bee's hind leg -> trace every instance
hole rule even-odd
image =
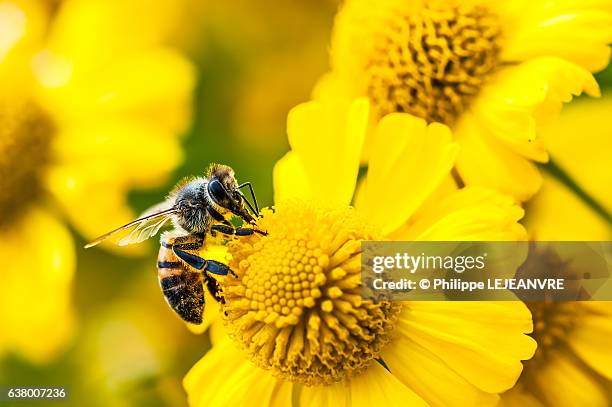
[[[223,305],[225,304],[225,298],[223,294],[222,288],[218,281],[211,277],[206,276],[205,278],[206,282],[206,286],[209,292],[214,298],[217,302]],[[223,310],[223,313],[227,316],[228,314],[226,310]]]
[[[191,267],[197,270],[204,270],[207,265],[207,261],[201,257],[187,252],[176,247],[173,247],[174,254],[180,259],[187,263]]]
[[[203,245],[204,237],[197,234],[190,235],[175,237],[173,245],[170,246],[177,257],[191,267],[197,270],[203,270],[206,265],[206,260],[196,254]]]
[[[199,233],[195,234],[180,236],[176,236],[174,239],[173,249],[177,249],[185,251],[189,250],[190,251],[197,251],[203,246],[204,242],[204,235]]]
[[[207,277],[205,278],[206,282],[206,286],[209,292],[214,298],[216,301],[222,304],[225,304],[225,298],[224,298],[222,289],[218,281],[211,277]]]
[[[191,267],[198,270],[208,272],[216,275],[220,275],[224,276],[229,274],[237,278],[237,276],[227,265],[221,262],[213,260],[207,260],[199,256],[179,249],[175,246],[173,249],[175,255],[180,259],[186,263]]]

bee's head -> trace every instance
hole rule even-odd
[[[208,187],[208,193],[215,203],[241,218],[248,223],[252,223],[254,219],[245,206],[245,199],[241,191],[232,168],[228,166],[218,164],[214,164],[207,170],[207,176],[209,180]]]

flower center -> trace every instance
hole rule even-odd
[[[532,359],[524,362],[524,368],[517,385],[532,394],[537,398],[541,398],[543,392],[542,383],[539,379],[543,368],[547,366],[549,360],[554,359],[558,353],[566,353],[571,351],[567,343],[568,337],[575,328],[577,322],[582,319],[587,311],[580,302],[563,302],[541,301],[539,302],[527,302],[526,304],[532,313],[534,324],[534,330],[532,336],[538,344],[536,352]],[[544,397],[540,401],[545,402]]]
[[[525,363],[529,364],[531,363],[539,365],[546,361],[551,349],[558,349],[564,345],[567,339],[568,334],[572,331],[583,310],[579,303],[573,302],[562,302],[543,301],[539,302],[527,302],[526,304],[532,313],[534,324],[533,338],[537,341],[538,347],[533,358]],[[526,366],[525,371],[528,370]]]
[[[4,227],[16,220],[23,207],[40,197],[42,191],[41,172],[45,165],[49,163],[51,142],[54,128],[48,116],[37,106],[30,101],[10,99],[12,100],[0,103],[0,192],[0,228]]]
[[[565,344],[568,336],[573,329],[576,323],[584,313],[584,309],[579,302],[569,302],[553,301],[546,291],[543,301],[529,301],[525,303],[532,313],[534,324],[533,338],[537,341],[538,345],[536,352],[533,358],[526,362],[525,372],[534,369],[527,369],[528,366],[542,366],[550,356],[551,350],[562,348]],[[577,298],[583,292],[582,285],[571,286],[571,281],[581,281],[577,277],[582,273],[573,265],[571,260],[565,260],[553,249],[546,247],[530,248],[528,257],[516,274],[521,278],[564,278],[568,282],[568,290],[574,290],[572,297]]]
[[[476,94],[487,77],[498,64],[498,47],[499,29],[497,19],[483,6],[455,5],[446,0],[426,2],[419,10],[396,10],[389,14],[386,29],[375,36],[375,51],[366,67],[367,93],[379,118],[391,112],[407,112],[432,122],[439,122],[450,125],[465,108],[470,99]]]
[[[389,340],[401,306],[388,302],[373,303],[363,300],[360,294],[360,263],[361,241],[376,238],[376,234],[353,209],[323,208],[297,201],[291,201],[277,206],[275,211],[265,210],[257,226],[269,232],[267,236],[255,236],[236,240],[228,246],[233,257],[229,264],[239,277],[230,277],[224,282],[226,322],[230,334],[248,353],[253,361],[263,369],[271,369],[277,376],[309,385],[329,384],[358,373],[379,356],[380,350]]]

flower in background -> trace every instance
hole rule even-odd
[[[154,9],[145,1],[78,0],[62,2],[52,19],[37,1],[0,1],[0,188],[0,233],[3,243],[0,250],[9,261],[2,271],[4,294],[0,300],[0,351],[15,351],[34,361],[47,361],[68,339],[74,323],[69,298],[75,257],[73,241],[63,221],[67,218],[87,239],[110,226],[126,222],[134,217],[126,203],[126,193],[133,187],[150,187],[160,184],[182,158],[178,136],[188,123],[190,96],[195,76],[190,63],[174,50],[163,45],[166,32],[171,26],[176,5],[169,1],[157,3]],[[142,18],[142,10],[147,10],[147,18]]]
[[[609,406],[612,401],[609,390],[612,385],[612,351],[609,345],[609,339],[612,335],[612,302],[571,302],[527,303],[533,312],[534,326],[534,338],[538,343],[538,349],[534,358],[525,363],[523,372],[515,388],[503,395],[501,406],[573,406],[577,405],[600,406]],[[610,100],[596,101],[580,101],[565,110],[557,123],[547,128],[542,135],[550,145],[550,150],[559,166],[572,175],[582,190],[601,205],[601,209],[609,214],[612,207],[612,198],[609,193],[612,177],[609,168],[612,126],[609,120],[609,114],[612,104]],[[531,238],[539,240],[596,240],[609,241],[611,237],[610,218],[584,203],[561,182],[545,173],[543,187],[528,205],[528,215],[525,223]],[[579,267],[580,259],[569,262],[565,259],[564,265],[574,268]],[[589,138],[588,143],[583,142],[585,133]]]
[[[610,50],[607,44],[612,41],[612,2],[605,0],[586,2],[575,0],[566,1],[522,0],[491,2],[465,0],[439,1],[384,0],[373,3],[367,0],[347,0],[336,17],[331,46],[331,72],[323,78],[314,93],[317,98],[341,99],[368,96],[373,105],[372,119],[377,120],[391,112],[407,112],[432,122],[441,122],[451,127],[455,138],[462,146],[455,166],[466,184],[488,186],[511,194],[521,201],[529,199],[541,186],[541,176],[533,162],[547,162],[548,152],[538,134],[541,125],[556,116],[562,105],[584,91],[595,97],[600,91],[591,73],[602,69],[608,64]]]
[[[612,353],[609,346],[609,339],[612,334],[612,306],[610,302],[584,301],[582,302],[537,302],[527,304],[533,313],[534,329],[533,337],[538,343],[537,351],[532,360],[525,362],[523,371],[515,387],[502,395],[500,406],[574,406],[578,405],[599,406],[609,406],[611,401],[609,390],[612,383]]]
[[[524,229],[517,223],[523,212],[510,198],[479,188],[456,189],[449,176],[458,149],[447,126],[427,123],[407,114],[392,114],[383,118],[376,129],[366,177],[358,193],[355,208],[350,206],[356,188],[361,151],[369,115],[367,102],[363,99],[353,102],[348,112],[340,107],[311,102],[295,107],[288,116],[288,135],[292,150],[276,164],[274,174],[276,209],[266,209],[258,225],[269,233],[235,240],[229,245],[230,265],[238,277],[224,280],[227,337],[215,340],[215,346],[191,370],[183,381],[192,406],[253,405],[290,405],[294,396],[301,405],[333,406],[398,405],[495,405],[499,393],[512,386],[521,371],[521,361],[531,357],[536,345],[525,333],[532,332],[531,317],[523,303],[377,302],[363,301],[360,295],[360,249],[362,240],[381,239],[467,240],[524,239]]]
[[[123,285],[121,289],[125,294],[89,315],[87,321],[81,324],[78,331],[82,338],[75,347],[75,370],[79,375],[79,385],[71,389],[71,398],[88,399],[87,405],[106,405],[119,406],[150,405],[169,406],[184,405],[185,397],[180,378],[184,369],[176,362],[201,339],[192,335],[184,329],[184,325],[170,310],[160,294],[158,280],[151,277],[151,270],[147,267],[135,280]]]
[[[527,214],[525,223],[531,238],[539,240],[612,240],[611,218],[612,208],[612,196],[609,189],[612,184],[612,174],[609,161],[612,150],[612,124],[609,119],[609,114],[612,109],[612,99],[606,98],[596,101],[580,101],[573,104],[564,111],[558,121],[544,128],[541,134],[555,158],[556,164],[575,181],[576,185],[599,208],[595,209],[579,197],[557,178],[545,172],[543,187],[527,205]],[[584,141],[588,134],[588,142]]]

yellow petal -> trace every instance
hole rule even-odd
[[[11,0],[0,3],[0,34],[0,72],[3,71],[8,61],[19,60],[33,49],[38,46],[42,39],[47,21],[48,17],[44,5],[39,2],[33,2],[25,0]]]
[[[609,157],[612,146],[610,135],[612,131],[612,125],[609,119],[609,115],[612,108],[612,100],[608,98],[600,100],[578,100],[564,109],[559,120],[552,124],[542,128],[541,134],[547,145],[554,162],[574,180],[588,195],[592,197],[608,212],[612,212],[612,196],[609,192],[612,181],[612,174],[609,170]],[[612,240],[612,231],[608,222],[562,183],[544,173],[544,183],[541,190],[530,202],[525,224],[532,238],[542,240]]]
[[[320,407],[351,407],[350,392],[345,382],[334,383],[328,386],[302,386],[299,390],[299,397],[298,406],[303,407],[315,406]]]
[[[609,170],[608,158],[612,147],[612,123],[609,119],[609,114],[612,109],[612,98],[606,97],[600,100],[579,100],[571,104],[564,109],[560,118],[552,124],[541,129],[541,134],[555,162],[564,170],[586,191],[608,210],[612,212],[612,196],[609,192],[609,187],[612,183],[612,174]],[[588,143],[585,143],[585,134],[588,134]]]
[[[549,362],[538,373],[534,378],[536,386],[540,389],[540,393],[542,394],[547,405],[563,407],[578,406],[602,407],[609,406],[608,398],[605,391],[591,374],[575,364],[569,356],[562,352],[550,354]]]
[[[453,241],[457,240],[478,241],[489,241],[496,240],[507,241],[522,240],[526,238],[526,233],[524,229],[518,222],[522,217],[524,212],[515,202],[512,197],[501,194],[493,190],[477,187],[467,187],[439,197],[437,201],[423,207],[414,217],[410,224],[405,225],[391,236],[396,240],[412,240]]]
[[[188,396],[189,405],[193,407],[234,406],[250,405],[259,406],[284,406],[291,405],[292,384],[275,378],[268,372],[255,367],[234,344],[231,340],[227,339],[214,346],[199,362],[195,364],[185,377],[183,384]]]
[[[501,395],[500,404],[499,402],[498,407],[514,407],[518,406],[525,407],[546,407],[535,396],[527,391],[524,386],[521,386],[520,383],[514,387]]]
[[[408,387],[407,387],[391,373],[377,362],[373,361],[366,371],[350,380],[348,386],[350,388],[351,400],[351,405],[355,407],[370,407],[375,405],[390,406],[398,406],[402,405],[413,406],[427,406],[426,402]]]
[[[62,56],[53,57],[45,54],[39,55],[35,60],[35,70],[41,85],[41,99],[58,120],[64,121],[88,123],[92,120],[107,120],[115,116],[127,117],[155,124],[158,133],[163,129],[170,132],[183,131],[190,117],[192,89],[194,85],[195,73],[191,64],[183,57],[173,50],[161,48],[153,48],[132,53],[114,61],[112,65],[90,72],[83,73],[73,72],[71,77],[60,87],[53,77],[54,61]]]
[[[549,57],[540,57],[501,70],[495,75],[490,84],[483,88],[482,93],[477,102],[477,109],[486,110],[486,103],[494,104],[491,108],[500,112],[507,109],[510,113],[513,109],[533,113],[536,120],[547,120],[549,115],[555,117],[561,109],[563,103],[571,101],[573,97],[584,93],[595,97],[600,96],[599,86],[592,75],[588,71],[577,65],[559,58]],[[506,140],[511,140],[511,134]],[[496,134],[502,135],[501,131]]]
[[[342,407],[370,407],[374,405],[397,406],[395,405],[427,406],[427,403],[411,390],[403,384],[378,362],[373,361],[367,370],[349,380],[326,386],[302,386],[299,391],[299,406]]]
[[[373,223],[381,227],[384,233],[389,233],[396,229],[409,218],[414,212],[436,189],[449,174],[454,162],[458,147],[455,143],[451,143],[451,132],[446,126],[436,123],[427,125],[425,121],[410,115],[401,113],[393,113],[384,117],[377,126],[368,165],[368,171],[358,209],[366,214]]]
[[[306,177],[312,196],[320,200],[343,204],[348,204],[352,199],[358,174],[360,157],[368,119],[368,103],[366,99],[357,99],[348,106],[341,103],[335,104],[323,104],[315,101],[302,104],[297,106],[290,111],[287,122],[287,129],[289,141],[293,152],[298,156]]]
[[[517,301],[495,302],[409,302],[402,312],[397,329],[399,335],[403,335],[439,357],[453,370],[473,385],[488,393],[497,393],[505,391],[514,385],[522,370],[521,360],[529,359],[535,351],[536,345],[535,341],[525,334],[532,331],[531,314],[523,303]]]
[[[589,207],[571,191],[556,179],[545,174],[542,187],[529,203],[529,209],[525,218],[525,225],[531,239],[546,241],[563,240],[573,241],[578,240],[612,240],[612,232],[609,223]],[[593,177],[606,177],[607,175],[593,173]],[[601,192],[605,189],[602,184]],[[558,221],[563,218],[563,222]]]
[[[0,245],[0,257],[8,259],[3,266],[2,275],[3,294],[0,298],[0,350],[17,352],[33,362],[46,362],[62,349],[71,336],[74,328],[74,318],[71,304],[72,282],[75,265],[75,256],[72,238],[66,228],[52,216],[43,210],[37,208],[28,211],[20,222],[3,231],[2,245]]]
[[[126,201],[126,190],[120,187],[113,180],[99,180],[84,171],[79,172],[77,168],[67,168],[51,168],[47,175],[47,185],[65,211],[66,215],[87,240],[92,240],[98,236],[135,219],[137,215],[130,210]],[[121,253],[128,254],[142,253],[146,250],[144,245],[133,245],[120,247],[110,242],[104,242],[105,247]]]
[[[146,0],[134,0],[127,2],[119,0],[88,0],[63,2],[55,19],[49,41],[50,47],[53,51],[66,57],[86,73],[103,64],[111,64],[119,56],[132,53],[136,50],[157,45],[163,42],[177,25],[183,11],[180,2],[165,0],[158,1],[153,9]]]
[[[573,95],[579,95],[583,90],[592,95],[599,94],[597,84],[589,72],[569,62],[556,58],[543,57],[528,61],[516,66],[503,69],[493,78],[492,82],[483,89],[471,108],[471,112],[463,115],[455,130],[456,136],[462,147],[457,160],[457,168],[467,184],[488,186],[510,194],[522,201],[529,199],[541,186],[541,178],[537,169],[528,160],[547,161],[543,140],[537,137],[537,131],[543,125],[550,122],[557,117],[561,109],[562,103],[571,101]]]
[[[402,335],[398,335],[392,342],[383,349],[382,356],[385,362],[393,374],[403,383],[412,389],[432,406],[494,406],[498,400],[497,395],[485,392],[476,387],[449,367],[440,357]]]
[[[228,333],[223,322],[221,318],[218,318],[213,321],[208,330],[211,344],[215,345],[219,343],[228,337]]]
[[[603,0],[586,1],[576,0],[551,2],[542,0],[534,1],[511,1],[518,6],[514,9],[521,12],[509,14],[502,11],[499,15],[502,21],[504,34],[501,58],[506,61],[523,61],[540,56],[554,56],[564,58],[576,63],[593,72],[601,70],[608,64],[610,53],[608,45],[612,40],[612,9],[609,1]]]
[[[349,95],[351,94],[350,88],[345,86],[343,87],[345,84],[340,76],[335,71],[330,71],[325,74],[318,80],[313,89],[312,94],[313,100],[317,100],[324,103],[335,100],[341,99],[346,103],[350,103]]]
[[[46,182],[47,187],[63,207],[67,215],[79,230],[87,239],[91,239],[135,219],[137,215],[130,210],[126,201],[126,192],[134,186],[149,187],[158,185],[166,180],[168,175],[182,159],[182,154],[177,142],[165,133],[157,131],[153,127],[127,121],[110,123],[100,122],[96,127],[70,128],[60,133],[54,141],[54,151],[58,164],[48,170]],[[147,145],[147,154],[140,153],[143,145]]]
[[[275,163],[273,171],[274,195],[274,202],[280,202],[284,200],[293,198],[308,199],[312,199],[312,193],[310,189],[309,182],[303,166],[298,155],[291,151]]]
[[[612,303],[608,302],[595,302],[586,304],[593,312],[582,317],[577,327],[568,338],[568,342],[575,352],[594,369],[604,376],[609,380],[612,380],[612,354],[609,344],[609,340],[612,335]]]
[[[529,159],[544,162],[547,158],[544,144],[536,134],[540,126],[557,118],[563,103],[571,101],[572,97],[585,91],[589,95],[599,96],[598,85],[590,73],[579,66],[558,58],[542,57],[500,70],[482,90],[470,109],[486,134],[501,141],[515,152]]]
[[[455,129],[456,138],[460,144],[461,148],[457,157],[456,167],[465,183],[470,186],[480,186],[498,190],[503,193],[511,195],[520,201],[528,200],[541,187],[541,177],[537,167],[527,159],[510,149],[504,144],[490,135],[475,116],[465,112],[461,121]]]
[[[65,127],[54,140],[53,153],[59,167],[70,168],[78,168],[78,173],[91,173],[92,181],[113,181],[118,185],[135,184],[142,188],[156,186],[164,182],[171,171],[182,162],[183,155],[178,141],[169,133],[149,123],[141,122],[137,120],[105,120],[101,119],[95,122],[95,126],[75,124]],[[146,145],[146,152],[142,149]]]

